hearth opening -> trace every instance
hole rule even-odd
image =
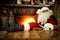
[[[23,24],[32,22],[36,22],[36,19],[35,21],[34,15],[20,15],[16,17],[16,21],[18,25],[22,25]]]

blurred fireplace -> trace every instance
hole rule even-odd
[[[33,18],[35,21],[34,17],[35,13],[35,9],[33,8],[22,8],[18,10],[18,15],[16,15],[16,20],[17,24],[24,24],[26,21],[26,23],[29,22],[30,18]]]
[[[28,23],[31,21],[29,20],[33,18],[34,20],[34,15],[20,15],[16,17],[16,20],[17,24],[21,24]],[[33,21],[33,20],[32,19],[32,21]]]
[[[21,26],[21,24],[27,23],[30,22],[32,18],[32,21],[34,20],[35,23],[34,15],[35,15],[35,8],[27,8],[27,7],[25,7],[23,8],[22,6],[21,8],[13,8],[13,9],[11,9],[10,8],[7,10],[7,15],[5,15],[1,17],[2,18],[2,23],[3,25],[2,25],[5,28],[5,30],[7,30],[7,31],[15,31],[15,30],[18,29],[19,26]],[[9,21],[10,21],[10,22]],[[12,22],[13,21],[13,22]],[[17,27],[17,28],[16,27]],[[15,28],[16,28],[16,29]]]

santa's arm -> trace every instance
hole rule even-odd
[[[48,23],[55,24],[55,20],[53,16],[50,16],[50,20],[49,18]]]

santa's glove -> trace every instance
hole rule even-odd
[[[54,30],[54,28],[53,24],[49,23],[46,23],[43,28],[43,30]]]

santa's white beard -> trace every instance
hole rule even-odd
[[[51,10],[50,12],[40,13],[38,16],[37,22],[40,23],[41,21],[41,24],[45,24],[52,14]]]

